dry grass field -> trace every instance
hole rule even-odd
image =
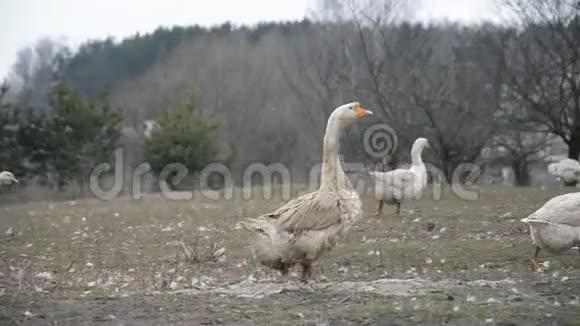
[[[529,271],[528,259],[534,253],[527,229],[519,220],[538,208],[551,197],[574,189],[550,188],[513,188],[488,186],[480,189],[480,198],[475,201],[462,201],[448,191],[437,201],[427,198],[403,205],[402,216],[395,216],[393,207],[386,207],[384,216],[375,218],[376,200],[363,195],[364,217],[342,242],[315,267],[315,281],[307,285],[298,283],[298,269],[287,278],[256,265],[248,248],[248,233],[239,226],[241,218],[257,216],[275,209],[283,202],[279,199],[171,201],[153,193],[140,200],[121,198],[110,201],[88,200],[0,205],[0,325],[373,325],[442,324],[453,325],[580,325],[580,254],[575,249],[558,256],[542,253],[546,268],[542,273]]]

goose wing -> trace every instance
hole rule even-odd
[[[383,191],[388,194],[399,200],[405,196],[410,195],[409,192],[413,192],[415,185],[417,177],[413,172],[407,169],[398,169],[387,172],[374,172],[373,175],[378,182],[380,182],[380,187],[382,187]]]
[[[576,227],[580,227],[580,193],[571,193],[558,196],[551,199],[535,212],[528,216],[527,221],[544,221],[553,223],[564,224]]]
[[[306,194],[289,202],[272,213],[264,215],[265,218],[274,219],[281,228],[289,232],[294,233],[306,230],[322,230],[341,222],[340,199],[336,193],[318,191],[312,193]]]

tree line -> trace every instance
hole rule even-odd
[[[427,136],[435,149],[427,158],[449,179],[456,167],[465,162],[478,163],[484,166],[503,165],[513,168],[518,185],[530,184],[529,166],[549,155],[550,145],[557,140],[567,145],[569,158],[577,159],[580,151],[580,22],[577,2],[570,0],[506,0],[501,3],[511,12],[510,25],[485,24],[469,26],[448,23],[435,24],[409,23],[400,16],[410,10],[397,0],[319,0],[315,16],[300,22],[259,24],[253,27],[237,27],[227,24],[211,28],[178,27],[130,37],[118,42],[109,39],[89,42],[76,51],[46,40],[20,53],[8,82],[17,91],[6,96],[19,111],[35,119],[40,115],[56,116],[61,103],[55,100],[55,85],[66,85],[68,90],[102,112],[102,106],[119,108],[113,123],[122,144],[122,129],[131,128],[138,130],[145,119],[159,120],[172,135],[155,145],[150,144],[134,150],[141,157],[154,157],[157,167],[161,156],[174,160],[183,154],[162,154],[176,139],[205,149],[199,162],[195,157],[183,158],[195,170],[203,163],[215,160],[227,161],[236,171],[253,162],[282,162],[294,172],[306,170],[320,160],[321,140],[328,113],[341,103],[356,100],[377,113],[377,119],[369,124],[385,121],[398,132],[398,150],[385,159],[388,164],[395,165],[408,159],[408,149],[415,138]],[[361,149],[362,125],[345,136],[345,161],[378,163]],[[182,126],[166,120],[177,107],[198,122],[192,124],[203,130],[202,135],[192,131],[185,137],[176,134]],[[47,155],[36,160],[57,170]],[[89,131],[90,137],[78,137],[79,144],[94,138],[95,131]],[[192,96],[195,100],[195,111],[190,105]],[[205,121],[218,121],[218,127]]]
[[[0,148],[0,161],[4,170],[12,171],[25,183],[40,184],[59,191],[68,190],[72,184],[75,196],[82,196],[88,187],[89,176],[98,165],[112,160],[116,149],[121,146],[122,123],[123,117],[121,111],[111,106],[105,98],[92,100],[63,84],[54,85],[48,92],[48,109],[44,111],[21,107],[4,100],[10,88],[5,84],[0,87]],[[150,164],[152,170],[158,173],[169,163],[180,162],[194,171],[203,168],[209,161],[214,152],[214,148],[211,134],[219,125],[203,121],[195,111],[192,101],[185,105],[169,109],[144,145],[144,157]]]

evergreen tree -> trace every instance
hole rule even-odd
[[[201,170],[213,159],[216,152],[214,141],[214,133],[217,129],[219,125],[213,123],[204,121],[196,111],[192,100],[182,106],[179,106],[169,110],[160,122],[160,126],[145,143],[145,158],[150,163],[153,170],[158,174],[167,164],[174,163],[180,163],[187,167],[190,172]]]
[[[47,141],[44,158],[48,161],[48,172],[54,177],[60,189],[71,181],[75,180],[82,186],[88,178],[91,169],[101,162],[110,160],[119,142],[122,117],[119,111],[114,110],[103,100],[92,102],[64,85],[58,85],[52,90],[49,102],[52,109],[51,115],[44,124],[44,131]]]

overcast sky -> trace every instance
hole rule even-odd
[[[252,24],[260,21],[285,20],[297,20],[306,16],[308,0],[82,0],[0,0],[0,20],[2,24],[0,31],[0,77],[6,75],[14,61],[18,50],[33,43],[40,38],[46,37],[55,38],[64,38],[69,44],[74,46],[90,38],[102,38],[113,35],[117,39],[140,32],[149,32],[161,25],[165,26],[198,24],[203,25],[213,25],[228,21],[241,24]],[[423,19],[445,19],[472,22],[494,19],[493,0],[408,0],[419,1],[423,4],[417,16]]]

